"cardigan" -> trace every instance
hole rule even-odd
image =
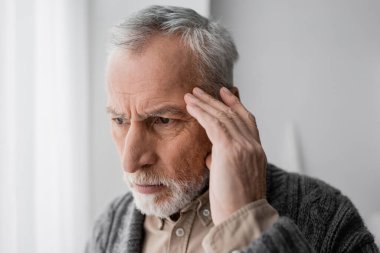
[[[357,210],[349,199],[338,190],[320,180],[295,173],[286,172],[268,163],[267,172],[267,200],[278,212],[280,216],[273,226],[264,232],[257,240],[253,241],[245,248],[239,252],[249,253],[300,252],[341,253],[359,252],[374,253],[379,252],[373,237],[364,224]],[[144,231],[143,227],[145,216],[135,207],[132,194],[128,192],[114,200],[95,223],[92,235],[86,246],[86,253],[141,253],[144,237]]]

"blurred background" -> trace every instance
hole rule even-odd
[[[257,117],[262,142],[270,162],[285,169],[317,177],[338,188],[353,201],[379,243],[380,230],[380,104],[380,2],[376,0],[251,1],[205,0],[136,1],[126,0],[1,0],[0,7],[0,252],[16,253],[69,252],[82,252],[94,221],[111,200],[126,191],[117,154],[111,141],[105,107],[104,73],[106,54],[105,49],[109,28],[133,12],[152,4],[175,5],[193,8],[201,14],[219,20],[232,33],[241,57],[235,67],[235,84],[239,87],[242,101]]]

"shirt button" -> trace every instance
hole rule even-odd
[[[210,211],[208,209],[204,209],[202,213],[204,216],[209,216],[210,215]]]
[[[183,228],[179,228],[175,230],[177,231],[175,232],[178,237],[180,237],[184,236],[185,232]]]

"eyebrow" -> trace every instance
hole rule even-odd
[[[153,117],[159,117],[168,114],[178,116],[185,116],[186,114],[180,107],[171,105],[166,105],[168,106],[159,107],[155,109],[154,109],[150,112],[144,113],[143,116],[144,118]],[[110,106],[108,106],[106,107],[107,113],[113,114],[113,115],[125,118],[129,118],[128,117],[125,113],[119,112],[114,108]]]
[[[107,113],[112,114],[116,116],[118,116],[122,117],[127,118],[125,114],[117,111],[116,109],[111,106],[107,106],[106,109]]]
[[[185,114],[181,108],[176,106],[168,105],[170,106],[164,106],[160,108],[158,108],[151,112],[146,113],[146,116],[149,117],[156,117],[161,116],[166,114],[183,116]]]

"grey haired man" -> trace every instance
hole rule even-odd
[[[240,101],[238,90],[233,84],[233,66],[238,56],[235,45],[229,33],[221,26],[190,9],[164,6],[152,6],[138,12],[115,27],[112,32],[107,69],[107,108],[111,125],[112,138],[120,156],[125,182],[130,187],[127,193],[115,199],[97,221],[86,249],[87,253],[166,252],[252,252],[260,253],[279,252],[322,252],[326,253],[355,252],[379,252],[370,233],[350,200],[334,188],[319,180],[286,172],[268,163],[261,142],[255,118]]]

